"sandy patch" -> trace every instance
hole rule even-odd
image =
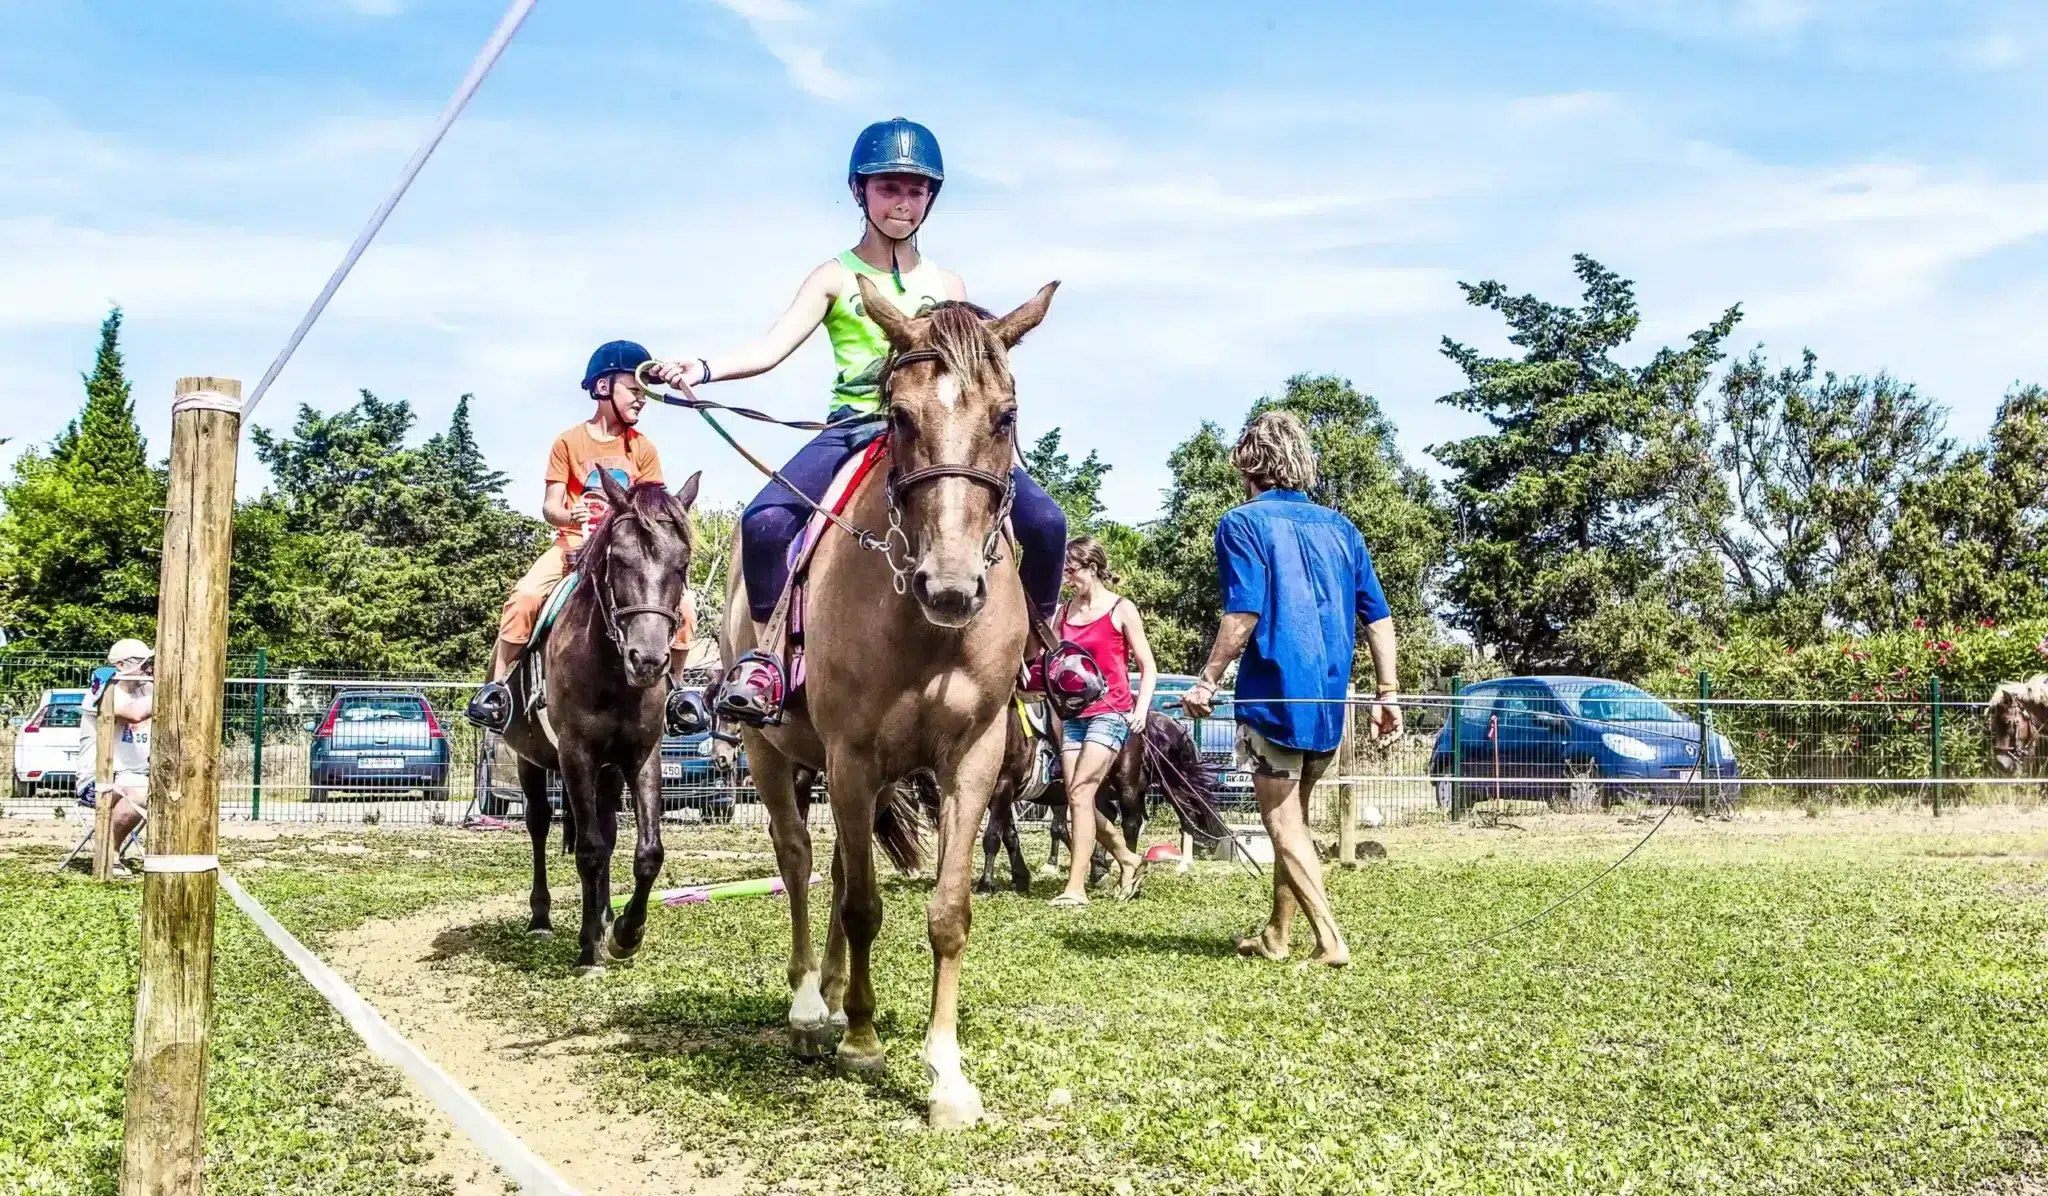
[[[467,1012],[470,980],[435,965],[434,943],[443,932],[487,919],[521,917],[526,905],[522,894],[438,907],[401,920],[374,920],[333,940],[327,960],[403,1035],[465,1087],[513,1133],[585,1196],[735,1196],[748,1190],[744,1176],[681,1148],[650,1119],[605,1108],[573,1076],[575,1054],[588,1045],[542,1042]],[[433,1164],[456,1180],[458,1193],[503,1195],[503,1180],[465,1137],[453,1133]],[[450,1128],[438,1110],[427,1105],[421,1113],[438,1134]]]

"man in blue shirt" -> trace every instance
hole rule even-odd
[[[1342,514],[1309,501],[1304,492],[1315,483],[1315,459],[1307,431],[1292,413],[1269,410],[1250,421],[1230,457],[1251,500],[1226,514],[1215,532],[1224,613],[1209,661],[1182,704],[1191,716],[1206,717],[1226,669],[1242,655],[1233,699],[1239,763],[1253,772],[1253,787],[1275,851],[1272,919],[1258,934],[1237,938],[1239,953],[1285,960],[1296,907],[1307,910],[1317,943],[1314,961],[1340,967],[1350,960],[1323,886],[1321,863],[1307,828],[1308,800],[1340,744],[1355,649],[1355,619],[1364,619],[1377,682],[1369,724],[1378,737],[1398,736],[1402,723],[1397,697],[1394,625],[1363,537]]]

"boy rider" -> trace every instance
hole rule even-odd
[[[582,384],[596,405],[591,418],[564,431],[554,441],[547,466],[543,517],[557,529],[555,540],[514,587],[502,610],[499,633],[485,684],[469,703],[466,714],[473,723],[494,731],[503,732],[511,720],[511,696],[503,681],[529,640],[548,597],[568,573],[570,557],[609,512],[597,471],[606,471],[624,487],[665,480],[655,445],[636,426],[649,396],[634,376],[637,367],[651,358],[647,350],[635,342],[619,340],[600,346],[590,358]],[[695,626],[694,594],[686,590],[671,651],[671,688],[666,705],[669,734],[695,731],[708,724],[699,693],[682,689],[679,678]]]

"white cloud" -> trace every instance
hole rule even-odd
[[[1050,277],[1065,282],[1050,319],[1017,354],[1028,430],[1064,425],[1071,446],[1105,451],[1111,511],[1126,519],[1152,513],[1170,447],[1204,417],[1229,422],[1293,371],[1343,372],[1387,403],[1410,454],[1475,427],[1432,401],[1458,384],[1435,347],[1442,334],[1501,349],[1499,320],[1466,307],[1454,281],[1491,278],[1569,301],[1568,255],[1584,249],[1642,284],[1646,353],[1743,300],[1750,317],[1737,339],[1765,338],[1786,356],[1808,342],[1844,372],[1891,368],[1960,406],[1959,432],[2016,376],[2048,378],[2048,290],[2000,267],[2048,230],[2048,181],[1902,160],[1776,165],[1686,137],[1623,95],[1592,91],[1510,97],[1194,96],[1176,105],[1174,126],[1121,129],[1068,114],[963,97],[945,132],[956,173],[924,242],[992,308],[1013,306]],[[781,310],[805,270],[848,241],[858,222],[824,171],[803,167],[818,146],[796,121],[734,145],[692,147],[697,185],[593,190],[571,164],[674,135],[637,122],[494,121],[467,117],[282,379],[260,422],[285,424],[300,401],[331,408],[362,387],[413,400],[434,425],[461,391],[476,391],[484,449],[515,477],[514,501],[533,509],[544,437],[579,411],[575,377],[591,345],[629,335],[668,355],[716,352],[757,334]],[[0,434],[43,441],[69,417],[95,325],[112,300],[127,306],[131,369],[159,451],[170,378],[182,373],[259,374],[413,144],[425,116],[377,114],[284,130],[234,154],[140,144],[0,104],[0,359]],[[670,461],[705,467],[712,502],[739,501],[759,485],[749,469],[677,412],[650,422]],[[792,415],[817,415],[831,367],[817,339],[786,367],[718,397]],[[1259,129],[1251,160],[1220,168],[1206,149],[1233,121]],[[816,19],[784,0],[728,0],[748,20],[801,27]],[[793,450],[795,434],[749,427],[741,434],[764,455]]]
[[[820,24],[816,13],[789,0],[712,0],[744,19],[763,47],[781,62],[792,83],[804,92],[831,101],[846,101],[860,94],[861,86],[853,78],[827,64],[819,44]]]

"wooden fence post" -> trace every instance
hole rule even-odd
[[[1344,867],[1355,867],[1359,836],[1357,795],[1353,779],[1359,771],[1359,756],[1354,736],[1358,728],[1356,688],[1348,688],[1343,731],[1335,763],[1339,778],[1337,793],[1339,804],[1338,829],[1338,846],[1339,860]]]
[[[92,878],[98,881],[111,881],[120,845],[112,842],[115,801],[112,790],[113,758],[116,736],[114,701],[117,682],[109,680],[102,689],[95,718],[95,757],[94,770],[95,794]]]
[[[233,378],[179,378],[173,407],[169,488],[158,608],[156,700],[134,1044],[127,1080],[122,1196],[201,1196],[217,877],[216,860],[229,574],[241,386]]]

